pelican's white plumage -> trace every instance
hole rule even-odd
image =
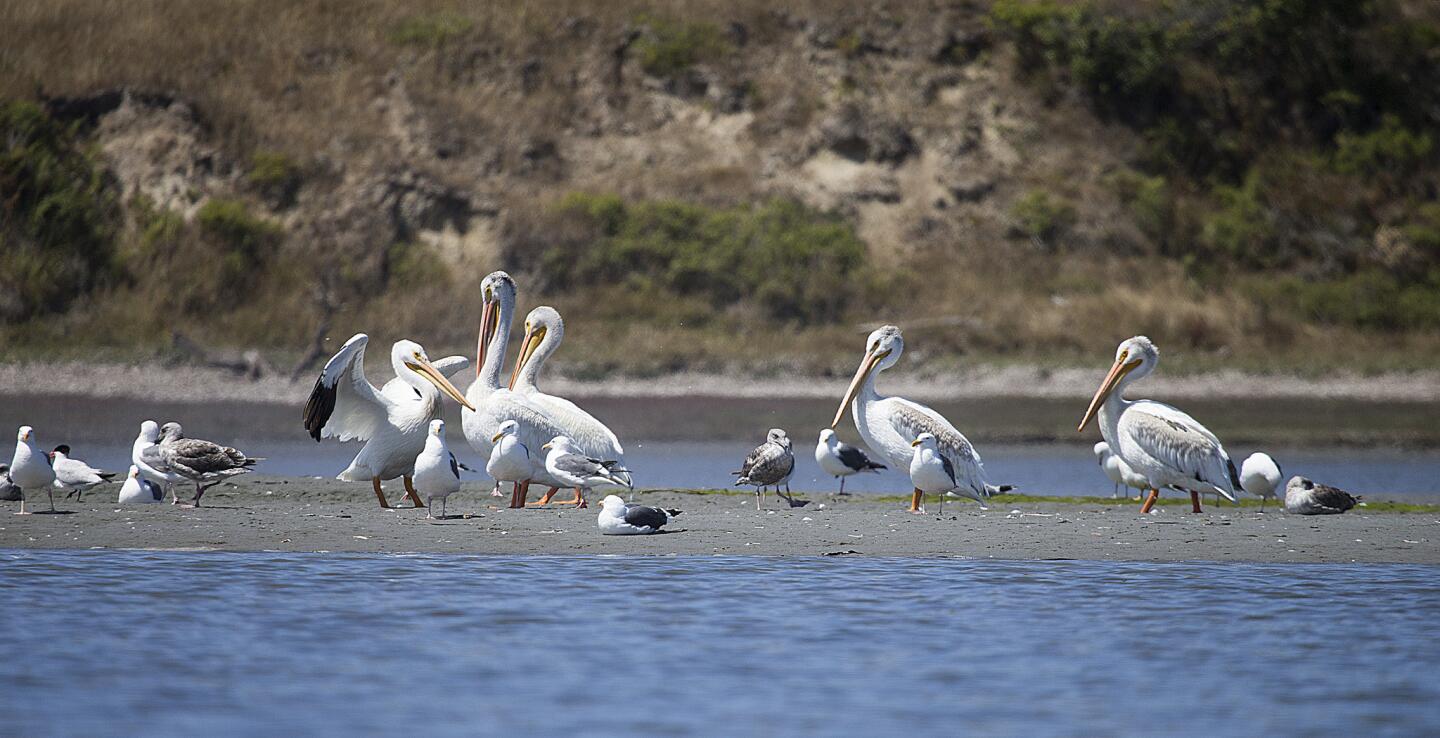
[[[366,442],[351,464],[336,477],[344,481],[371,481],[382,507],[388,507],[379,482],[404,476],[408,494],[418,507],[423,505],[410,489],[415,460],[424,447],[429,423],[440,415],[442,392],[465,406],[468,402],[423,351],[421,345],[409,340],[396,341],[391,350],[391,365],[397,377],[378,390],[365,376],[363,365],[368,338],[364,333],[353,336],[325,365],[305,407],[305,428],[317,442],[323,437]],[[464,360],[447,362],[450,371],[458,371]]]
[[[554,434],[566,436],[582,454],[608,461],[615,461],[620,469],[624,470],[624,450],[617,436],[603,423],[568,399],[543,392],[537,383],[545,363],[560,347],[564,334],[564,323],[558,311],[548,306],[538,306],[527,315],[524,335],[509,386],[516,397],[549,420],[559,431]],[[624,487],[632,483],[629,471],[616,473],[616,478],[624,480]],[[548,494],[542,502],[550,501]]]
[[[1102,435],[1111,451],[1148,482],[1151,492],[1141,512],[1149,512],[1161,486],[1191,492],[1194,512],[1201,512],[1198,494],[1215,492],[1234,502],[1239,480],[1234,466],[1217,437],[1192,417],[1172,406],[1151,400],[1126,400],[1123,395],[1128,385],[1150,374],[1158,363],[1158,351],[1147,337],[1136,336],[1121,343],[1117,349],[1115,362],[1094,397],[1079,427],[1081,431],[1098,412]]]
[[[445,422],[438,418],[430,421],[423,449],[415,459],[413,480],[416,491],[432,506],[437,498],[441,503],[441,519],[445,519],[445,507],[447,498],[461,488],[458,462],[448,447],[445,437]],[[432,511],[427,511],[427,518],[432,516]]]
[[[142,471],[137,465],[132,465],[120,490],[118,497],[118,504],[144,504],[157,503],[163,501],[163,493],[159,484],[146,479],[142,475]]]
[[[44,489],[50,497],[50,504],[53,511],[53,485],[55,474],[48,456],[35,445],[36,438],[33,428],[29,425],[18,428],[16,446],[9,470],[10,479],[23,490],[35,490]],[[22,494],[20,514],[25,514],[25,500]]]
[[[987,484],[981,458],[968,439],[937,411],[906,398],[881,396],[874,386],[878,374],[896,363],[902,354],[904,346],[901,330],[894,325],[887,325],[872,332],[867,339],[865,354],[832,422],[831,428],[838,424],[848,404],[851,408],[855,425],[866,445],[875,452],[892,468],[908,469],[913,456],[911,444],[921,433],[928,433],[935,437],[938,451],[951,463],[955,473],[957,491],[965,490],[984,497],[1003,490]],[[911,511],[918,510],[918,504],[912,502]]]
[[[1283,473],[1277,462],[1266,453],[1256,452],[1245,459],[1240,468],[1240,485],[1249,494],[1260,497],[1262,501],[1261,512],[1263,512],[1266,502],[1270,499],[1276,497],[1276,491],[1282,489]]]

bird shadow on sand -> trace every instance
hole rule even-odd
[[[77,511],[69,510],[42,510],[38,511],[27,511],[22,514],[29,515],[70,515],[77,514]],[[17,515],[22,513],[16,512]]]

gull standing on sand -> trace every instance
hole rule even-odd
[[[440,520],[446,519],[445,507],[448,497],[460,489],[460,470],[457,460],[448,448],[445,438],[445,422],[438,418],[431,421],[424,447],[414,462],[414,487],[429,505],[433,506],[435,499],[439,499],[442,506]],[[427,510],[427,519],[432,517],[431,511]]]
[[[1187,414],[1169,405],[1151,400],[1126,400],[1123,395],[1128,386],[1150,374],[1159,362],[1158,350],[1147,337],[1136,336],[1122,342],[1117,348],[1114,363],[1095,394],[1077,430],[1083,431],[1098,411],[1101,433],[1113,453],[1147,480],[1150,491],[1141,509],[1142,514],[1150,511],[1158,497],[1160,486],[1190,492],[1193,513],[1201,513],[1200,493],[1216,492],[1233,503],[1240,483],[1236,469],[1217,437]]]
[[[912,441],[922,433],[929,433],[936,438],[937,447],[952,465],[958,486],[983,497],[1007,491],[1011,486],[997,487],[986,482],[981,458],[968,439],[937,411],[909,399],[881,396],[874,385],[878,374],[894,365],[903,354],[904,344],[901,329],[892,325],[886,325],[872,332],[867,338],[865,354],[841,402],[830,427],[834,428],[841,420],[847,406],[851,407],[855,425],[863,441],[892,468],[907,469],[913,457]],[[911,512],[918,512],[918,500],[912,499]]]
[[[178,495],[173,485],[186,480],[179,475],[172,472],[163,472],[149,465],[143,458],[146,450],[153,447],[158,443],[160,435],[160,427],[154,420],[147,420],[142,422],[139,433],[132,445],[131,463],[139,468],[143,477],[151,481],[162,485],[166,492],[172,494],[172,504],[179,504]]]
[[[514,420],[505,420],[492,438],[493,445],[486,466],[486,471],[496,482],[497,486],[503,482],[512,482],[512,502],[519,493],[520,484],[533,476],[534,469],[528,449],[518,436],[519,424]]]
[[[678,510],[670,510],[654,507],[627,504],[622,498],[616,495],[609,495],[602,500],[597,522],[599,529],[603,535],[644,535],[656,533],[675,516],[682,513]]]
[[[788,482],[794,470],[794,459],[791,440],[783,429],[773,428],[768,431],[766,441],[752,450],[745,459],[740,470],[731,473],[738,476],[733,486],[755,486],[757,511],[763,509],[763,495],[765,487],[774,487],[777,494],[785,498],[792,508],[798,505],[789,495],[780,493],[780,486],[785,485],[788,494]]]
[[[839,494],[844,494],[845,478],[856,473],[870,471],[876,472],[888,468],[884,465],[873,461],[859,448],[840,441],[832,428],[825,428],[820,431],[819,438],[815,451],[815,457],[818,464],[823,471],[840,480]]]
[[[1143,493],[1148,487],[1148,482],[1143,476],[1139,475],[1109,449],[1109,445],[1103,441],[1095,444],[1094,450],[1097,460],[1106,476],[1114,482],[1116,487],[1112,492],[1112,498],[1120,499],[1120,489],[1135,488]]]
[[[542,392],[537,385],[540,373],[548,359],[560,348],[564,334],[564,323],[558,311],[548,306],[538,306],[528,314],[525,323],[525,333],[516,360],[509,387],[514,398],[527,405],[547,420],[544,432],[568,437],[581,454],[613,461],[620,467],[615,478],[624,480],[622,486],[632,488],[634,483],[625,469],[624,450],[617,437],[606,425],[568,399]],[[557,490],[553,487],[538,502],[542,505],[548,504]],[[577,504],[580,498],[578,489],[576,499],[559,501],[555,504]]]
[[[982,510],[988,509],[985,503],[985,497],[968,487],[959,484],[952,464],[948,457],[941,453],[935,436],[928,432],[918,435],[912,443],[913,451],[909,472],[913,487],[911,512],[924,514],[923,493],[939,493],[942,514],[945,495],[954,492],[977,501]]]
[[[1315,483],[1307,478],[1296,476],[1290,479],[1285,489],[1284,506],[1287,513],[1303,515],[1319,515],[1340,514],[1355,507],[1362,498],[1331,486]]]
[[[164,493],[159,485],[144,478],[138,466],[132,465],[128,472],[119,494],[117,502],[121,504],[146,504],[163,502]]]
[[[251,458],[234,448],[220,445],[206,440],[186,438],[180,423],[168,422],[162,427],[160,443],[142,452],[143,461],[160,472],[176,474],[196,484],[196,494],[190,505],[199,508],[204,491],[230,477],[250,472],[252,467],[263,458]]]
[[[34,429],[29,425],[18,428],[16,448],[10,464],[9,473],[11,480],[22,489],[21,508],[17,514],[26,514],[23,490],[33,490],[44,489],[49,497],[50,503],[50,511],[54,513],[53,496],[53,485],[55,475],[49,456],[35,446]]]
[[[1261,511],[1263,514],[1266,501],[1276,496],[1276,491],[1282,489],[1283,473],[1277,462],[1266,453],[1256,452],[1245,459],[1240,468],[1240,482],[1243,489],[1249,494],[1260,497],[1262,501]]]
[[[572,439],[562,435],[554,438],[541,447],[549,452],[545,458],[545,466],[548,474],[568,487],[576,490],[578,499],[577,508],[589,507],[583,495],[590,488],[608,486],[628,487],[629,473],[614,460],[603,460],[585,455]]]
[[[368,337],[362,333],[354,335],[327,363],[316,382],[304,409],[304,427],[318,443],[322,437],[336,437],[339,441],[362,440],[366,442],[349,466],[336,477],[341,481],[370,481],[381,508],[390,509],[380,482],[402,477],[407,496],[416,507],[425,507],[413,486],[414,461],[426,444],[428,423],[440,416],[442,393],[468,408],[474,408],[446,376],[469,365],[464,357],[449,357],[433,364],[419,344],[405,339],[392,345],[390,360],[396,376],[378,390],[365,375],[363,365]]]
[[[62,444],[55,447],[51,453],[51,461],[55,476],[54,484],[55,488],[65,491],[65,500],[74,496],[79,503],[83,492],[108,481],[116,475],[112,472],[105,472],[94,468],[82,461],[70,457],[71,449],[68,445]]]

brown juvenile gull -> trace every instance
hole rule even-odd
[[[255,464],[264,458],[250,458],[238,450],[208,441],[183,437],[183,428],[178,423],[170,422],[162,426],[160,443],[142,451],[142,457],[148,465],[160,472],[177,474],[196,483],[196,495],[191,503],[197,508],[205,490],[231,476],[248,473]]]
[[[1315,483],[1307,478],[1296,476],[1290,479],[1285,490],[1284,505],[1287,513],[1305,515],[1317,515],[1340,514],[1356,506],[1361,498],[1334,487]]]
[[[799,506],[788,494],[788,481],[794,470],[794,460],[791,441],[783,429],[773,428],[768,431],[766,441],[748,454],[740,470],[731,473],[738,475],[733,486],[755,486],[757,510],[763,509],[763,493],[765,487],[775,487],[777,495],[781,495],[793,507]],[[779,493],[782,485],[786,486],[786,494]]]

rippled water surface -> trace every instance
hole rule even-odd
[[[7,551],[0,555],[0,608],[9,624],[0,672],[0,734],[258,735],[286,731],[371,734],[764,735],[797,734],[1016,734],[1433,735],[1440,727],[1440,646],[1433,634],[1440,607],[1440,567],[1394,565],[1149,564],[888,559],[604,558],[189,553],[134,551]]]

